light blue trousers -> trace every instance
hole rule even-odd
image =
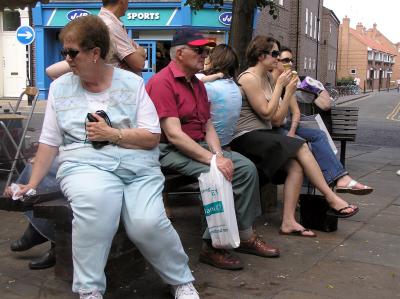
[[[115,146],[108,146],[100,150],[88,149],[73,150],[69,153],[60,153],[60,168],[58,176],[62,190],[70,202],[74,217],[72,225],[72,247],[74,270],[73,291],[78,292],[82,290],[98,290],[103,294],[107,285],[104,270],[113,238],[118,228],[121,214],[127,235],[166,283],[173,285],[183,284],[194,280],[188,265],[188,258],[183,249],[179,236],[166,216],[162,199],[162,194],[164,179],[158,164],[158,151],[149,154],[144,151],[135,151],[123,149]]]

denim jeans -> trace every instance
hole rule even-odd
[[[310,144],[311,150],[317,162],[320,167],[324,177],[328,185],[332,184],[338,179],[348,174],[332,150],[329,144],[328,139],[325,133],[318,129],[306,128],[299,126],[296,131],[296,135],[307,141]],[[287,124],[281,132],[287,134],[290,124]]]
[[[54,243],[55,238],[54,225],[53,221],[47,219],[34,217],[32,209],[25,212],[25,215],[34,228],[43,236]],[[38,194],[43,193],[59,191],[60,189],[59,185],[56,179],[56,174],[58,167],[58,163],[57,159],[55,159],[47,176],[42,180],[37,189]],[[21,184],[28,184],[32,171],[32,164],[28,163],[25,167],[18,178],[16,183]]]

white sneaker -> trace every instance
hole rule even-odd
[[[197,291],[191,282],[188,283],[175,286],[171,286],[171,290],[173,295],[176,296],[173,298],[178,299],[200,299],[200,298]]]
[[[103,299],[103,297],[102,295],[97,289],[93,290],[87,290],[79,289],[80,299]]]

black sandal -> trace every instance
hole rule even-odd
[[[334,216],[340,218],[347,218],[353,216],[358,213],[359,209],[358,207],[354,207],[350,205],[347,206],[338,210],[331,208],[327,211],[327,215],[332,216]],[[350,208],[354,210],[351,212],[342,212],[347,209]]]

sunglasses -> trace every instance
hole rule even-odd
[[[73,59],[78,55],[80,51],[75,49],[69,48],[65,48],[61,49],[60,53],[65,59],[67,56],[67,55],[72,59]]]
[[[291,58],[283,58],[278,60],[280,61],[278,62],[287,63],[292,63],[295,61]]]
[[[269,55],[273,57],[274,58],[275,58],[279,57],[280,53],[280,51],[276,50],[274,50],[270,52],[266,51],[264,53]]]
[[[207,47],[189,47],[189,49],[190,49],[199,55],[203,55],[204,54],[208,55],[210,53],[210,49]]]

